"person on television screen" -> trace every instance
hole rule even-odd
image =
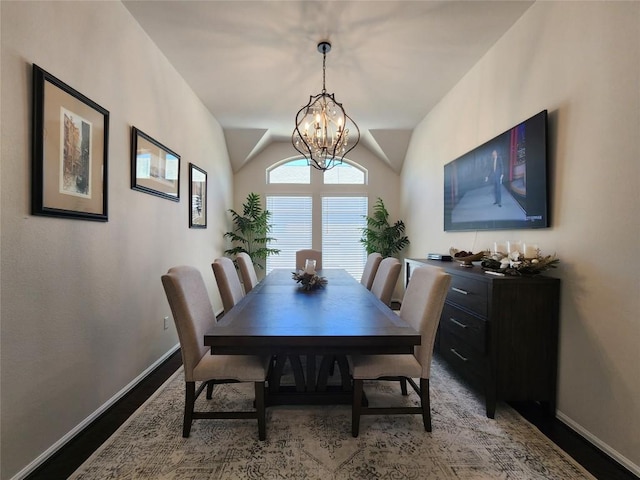
[[[485,178],[485,182],[488,182],[491,177],[494,187],[494,205],[501,207],[501,187],[503,179],[503,164],[502,159],[499,155],[496,149],[494,149],[491,154],[490,171],[489,175]]]

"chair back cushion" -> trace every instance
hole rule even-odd
[[[401,262],[397,259],[393,257],[388,257],[381,260],[378,268],[370,291],[375,294],[381,301],[387,305],[390,304],[392,295],[396,285],[401,269]]]
[[[379,253],[375,252],[368,255],[365,265],[363,273],[361,279],[361,284],[365,286],[367,289],[371,290],[374,279],[383,256]]]
[[[304,249],[296,251],[296,270],[303,270],[305,267],[305,261],[308,259],[312,259],[316,260],[316,270],[322,269],[322,251],[313,249]]]
[[[225,314],[245,296],[234,264],[232,260],[226,257],[221,257],[214,260],[212,266],[220,294],[223,304]]]
[[[248,254],[244,252],[238,253],[236,258],[241,275],[245,294],[251,291],[258,281],[255,269],[253,262],[251,258]]]
[[[422,378],[429,378],[435,336],[450,283],[452,278],[442,268],[426,265],[413,270],[411,277],[404,295],[400,311],[400,317],[415,328],[421,335],[421,345],[414,348],[414,354],[422,367]]]
[[[169,269],[168,273],[162,276],[162,282],[173,316],[180,343],[186,381],[193,381],[193,371],[205,354],[208,354],[208,348],[203,344],[204,334],[215,325],[216,320],[207,290],[201,274],[196,268],[188,266],[179,266]]]

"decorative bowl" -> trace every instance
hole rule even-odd
[[[479,261],[489,253],[485,251],[477,252],[479,253],[473,253],[464,251],[460,251],[452,247],[449,251],[452,258],[462,266],[465,267],[471,267],[473,266],[472,262]]]

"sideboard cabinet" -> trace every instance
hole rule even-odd
[[[435,350],[458,374],[485,394],[487,417],[494,418],[497,401],[540,401],[551,414],[555,414],[557,370],[560,280],[543,275],[529,276],[498,276],[487,274],[478,264],[466,269],[458,263],[423,259],[405,259],[405,286],[410,280],[412,270],[425,264],[443,268],[452,278],[437,333]]]

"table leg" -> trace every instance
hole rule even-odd
[[[316,359],[315,355],[307,355],[306,358],[307,375],[306,382],[306,390],[309,392],[316,391]]]
[[[287,358],[289,359],[294,375],[294,379],[296,387],[296,391],[301,392],[305,392],[305,379],[301,361],[299,356],[295,355],[289,355]]]

